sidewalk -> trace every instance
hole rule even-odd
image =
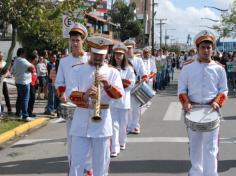
[[[38,115],[37,116],[33,121],[26,123],[23,124],[15,128],[0,135],[0,145],[1,145],[12,139],[13,139],[29,131],[34,128],[47,124],[49,118],[52,118],[52,116],[44,115],[44,109],[47,103],[47,100],[38,100],[36,99],[34,106],[34,114]],[[14,117],[15,111],[15,107],[17,94],[16,89],[15,83],[13,78],[7,78],[6,80],[8,88],[8,93],[9,95],[12,108],[13,116],[8,116],[7,113],[7,108],[5,104],[4,98],[3,96],[1,104],[2,103],[4,107],[4,118],[10,118]]]

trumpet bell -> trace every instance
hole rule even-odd
[[[103,119],[99,116],[93,116],[92,118],[93,122],[99,122]]]

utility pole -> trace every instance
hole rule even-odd
[[[155,5],[159,4],[154,2],[156,1],[154,0],[152,0],[152,30],[151,34],[152,38],[151,42],[152,48],[152,55],[154,55],[154,35],[155,33],[154,34],[155,21],[155,17],[156,13],[155,9]]]
[[[143,37],[143,47],[145,44],[146,35],[147,25],[146,23],[147,19],[147,0],[144,0],[144,6],[143,21],[144,32]]]
[[[162,21],[168,20],[166,19],[162,19],[164,18],[160,19],[156,19],[160,22],[156,24],[160,25],[160,50],[162,46],[162,25],[166,24]]]
[[[175,30],[177,29],[167,29],[166,27],[165,32],[165,46],[167,46],[167,41],[169,38],[168,33],[167,35],[168,31],[169,30]]]

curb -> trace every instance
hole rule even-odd
[[[35,127],[45,124],[49,119],[47,118],[38,118],[30,122],[28,122],[17,127],[4,133],[0,135],[0,145],[8,141],[9,140],[19,136],[24,133]]]

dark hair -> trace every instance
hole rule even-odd
[[[125,70],[125,68],[129,65],[128,60],[125,56],[125,53],[123,56],[123,59],[121,63],[121,69]],[[117,67],[117,64],[115,58],[115,52],[114,52],[112,57],[110,61],[110,64],[115,67]]]
[[[23,48],[18,48],[17,52],[17,56],[20,57],[21,55],[26,53],[25,49]]]
[[[38,58],[39,57],[35,54],[33,54],[30,58],[29,60],[32,61]]]
[[[84,36],[80,33],[76,31],[73,31],[69,32],[70,37],[73,36],[80,36],[83,40],[84,38]]]

